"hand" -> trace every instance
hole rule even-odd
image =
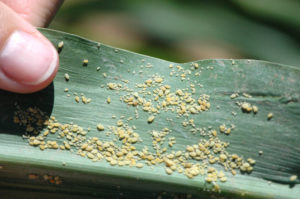
[[[55,76],[58,69],[58,55],[56,50],[50,42],[42,34],[38,32],[35,26],[43,27],[47,26],[51,19],[62,2],[62,0],[0,0],[0,89],[8,90],[8,91],[20,93],[31,93],[43,89],[51,83]]]

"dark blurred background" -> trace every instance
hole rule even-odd
[[[296,66],[300,66],[300,0],[294,0],[181,0],[75,0],[66,0],[49,28],[51,28],[75,34],[113,46],[156,57],[176,62],[187,62],[201,59],[218,58],[248,58],[272,61]]]

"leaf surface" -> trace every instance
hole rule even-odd
[[[211,198],[224,196],[226,198],[294,198],[300,195],[299,179],[290,183],[290,175],[300,175],[300,123],[300,81],[300,70],[295,67],[254,60],[198,60],[199,68],[194,70],[191,63],[174,63],[118,49],[91,41],[69,34],[41,28],[42,33],[56,45],[63,40],[64,45],[60,53],[60,69],[52,85],[40,92],[28,95],[22,95],[1,91],[0,108],[0,167],[0,190],[9,197],[25,192],[31,194],[56,193],[58,197],[81,195],[93,198],[156,198],[162,192],[191,194],[196,198]],[[143,141],[134,145],[139,149],[145,147],[152,148],[151,131],[167,128],[173,130],[168,136],[176,137],[176,143],[170,150],[185,150],[186,145],[197,144],[198,140],[204,138],[198,133],[194,134],[190,132],[191,128],[182,126],[185,117],[180,117],[172,111],[161,111],[152,124],[146,123],[150,114],[138,108],[138,119],[136,116],[135,107],[129,106],[119,99],[128,92],[107,90],[107,84],[112,82],[126,85],[123,80],[128,80],[127,86],[135,91],[137,84],[141,84],[154,75],[163,77],[163,83],[171,86],[171,90],[183,89],[195,85],[195,97],[205,93],[210,96],[210,109],[199,114],[191,115],[187,118],[194,119],[196,127],[218,129],[221,124],[236,125],[229,136],[219,133],[219,138],[230,143],[228,151],[242,156],[246,159],[250,157],[256,160],[253,172],[249,174],[238,173],[235,177],[226,171],[227,182],[219,183],[222,193],[207,192],[209,186],[201,175],[191,179],[182,174],[175,172],[171,175],[167,175],[163,165],[153,166],[145,166],[141,169],[127,166],[122,167],[112,166],[104,161],[94,162],[69,151],[47,149],[43,152],[37,147],[30,146],[22,136],[25,132],[23,128],[13,123],[16,102],[23,107],[36,106],[62,123],[74,123],[86,129],[90,127],[87,137],[97,137],[103,140],[112,139],[95,128],[100,123],[106,126],[115,125],[120,117],[134,117],[127,123],[135,126]],[[259,110],[257,114],[242,112],[240,107],[236,105],[236,101],[245,102],[258,106]],[[41,177],[46,174],[61,177],[63,181],[62,185],[54,185],[44,182]],[[81,94],[93,100],[89,104],[77,103],[74,99],[74,93]],[[185,79],[181,80],[181,72],[176,72],[178,64],[186,71],[190,70]],[[38,180],[28,180],[28,175],[33,173],[39,176]],[[232,100],[229,96],[234,93],[239,93],[239,97]],[[170,64],[173,64],[174,74],[170,77]],[[64,79],[65,72],[70,75],[69,82]],[[271,120],[266,119],[269,113],[274,113]],[[87,66],[83,66],[83,59],[89,60]],[[241,94],[246,93],[253,97],[247,98]],[[107,97],[111,97],[111,103],[107,104]],[[51,135],[53,139],[59,140],[56,135]],[[64,92],[65,88],[69,89],[68,93]],[[261,156],[258,151],[264,151]]]

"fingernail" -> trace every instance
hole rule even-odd
[[[51,42],[44,41],[40,38],[31,35],[22,31],[14,31],[9,37],[4,45],[0,51],[0,73],[2,72],[7,78],[21,84],[30,85],[37,85],[43,82],[49,78],[55,70],[57,62],[57,54],[54,48],[50,43]]]

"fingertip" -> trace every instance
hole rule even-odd
[[[9,37],[0,52],[0,88],[13,92],[22,93],[30,93],[38,91],[48,86],[53,80],[57,72],[59,63],[59,58],[56,50],[52,44],[48,40],[42,36],[38,36],[34,35],[21,31],[14,31]]]

